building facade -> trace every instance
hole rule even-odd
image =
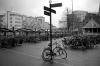
[[[9,29],[12,29],[14,26],[14,30],[22,28],[22,15],[19,14],[14,12],[7,11],[4,15],[4,22],[6,23],[6,27]]]
[[[67,17],[67,27],[69,31],[73,31],[75,29],[79,29],[83,26],[85,18],[85,17],[88,12],[82,11],[73,11],[73,14],[68,14]]]
[[[44,28],[45,18],[41,16],[39,17],[35,17],[36,26],[37,30],[44,29],[46,28]]]
[[[0,15],[0,28],[6,28],[6,24],[4,20],[4,16],[6,15]]]
[[[83,19],[84,21],[86,14],[89,12],[83,11],[74,11],[73,13],[79,20],[77,21],[82,22],[83,22]]]
[[[45,29],[44,28],[45,17],[40,16],[36,17],[32,17],[32,16],[29,17],[25,15],[21,15],[21,14],[9,11],[8,11],[2,15],[0,15],[0,25],[3,25],[1,26],[12,30],[14,27],[14,31],[15,30],[23,28],[35,30]]]

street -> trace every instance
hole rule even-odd
[[[94,49],[90,49],[85,51],[77,50],[73,50],[69,49],[67,50],[68,56],[67,60],[66,61],[62,59],[56,59],[54,60],[54,64],[50,64],[43,62],[42,58],[41,57],[41,53],[44,47],[46,47],[49,42],[50,41],[43,41],[39,43],[25,43],[21,46],[20,46],[13,48],[8,49],[2,48],[0,50],[0,66],[62,66],[60,65],[65,66],[98,66],[100,65],[99,61],[100,63],[100,45],[98,45],[98,47]]]

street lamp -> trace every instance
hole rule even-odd
[[[73,23],[74,25],[73,20],[74,19],[73,16],[74,18],[73,11],[73,0],[72,1],[72,32],[74,28]]]
[[[73,0],[72,1],[72,15],[73,13]]]

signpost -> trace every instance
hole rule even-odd
[[[56,11],[50,8],[57,7],[63,6],[62,5],[62,3],[59,3],[51,4],[51,0],[49,2],[49,7],[44,6],[44,14],[48,16],[50,16],[50,44],[51,52],[50,50],[51,54],[51,61],[52,59],[52,17],[51,13],[55,13],[56,15]]]
[[[44,14],[50,16],[50,12],[44,11]]]
[[[56,4],[51,4],[52,9],[54,7],[58,7],[62,6],[62,3],[54,3]]]
[[[56,11],[52,9],[51,9],[48,7],[44,6],[44,10],[45,10],[50,12],[51,10],[51,12],[56,14]]]

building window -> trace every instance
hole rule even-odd
[[[10,24],[10,27],[12,27],[12,24]]]
[[[20,27],[20,25],[15,25],[15,27]]]
[[[14,18],[17,20],[21,20],[21,18],[19,17]]]
[[[15,23],[22,23],[19,21],[15,21]]]
[[[9,18],[12,20],[12,17]]]

